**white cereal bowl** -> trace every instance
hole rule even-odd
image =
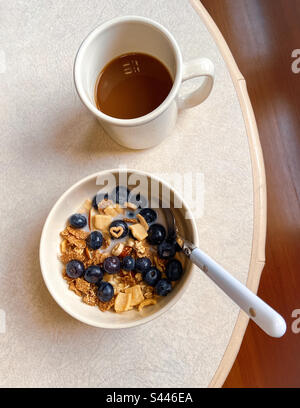
[[[133,310],[118,314],[113,311],[101,312],[98,307],[92,307],[82,302],[81,298],[68,289],[68,285],[62,276],[63,266],[59,259],[61,238],[59,233],[64,229],[67,220],[71,214],[77,211],[85,199],[93,197],[99,188],[96,184],[96,179],[103,178],[110,174],[117,176],[127,174],[127,177],[134,173],[139,176],[146,176],[148,181],[154,180],[159,183],[160,187],[170,192],[174,195],[171,204],[175,198],[182,201],[182,208],[173,209],[176,221],[184,237],[197,245],[198,237],[196,225],[193,217],[185,202],[171,186],[162,180],[147,173],[135,170],[112,169],[93,174],[81,180],[68,189],[58,200],[50,211],[43,228],[40,244],[40,262],[42,274],[46,285],[51,295],[61,308],[73,317],[82,322],[96,327],[114,329],[128,328],[146,323],[161,315],[171,308],[182,296],[192,278],[192,264],[188,259],[184,259],[184,274],[173,290],[168,296],[159,298],[157,304],[146,307],[140,312]],[[185,214],[189,214],[188,219]]]

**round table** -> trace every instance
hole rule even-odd
[[[201,181],[203,209],[197,219],[201,248],[256,292],[264,262],[266,215],[266,200],[264,166],[255,120],[243,78],[222,36],[201,3],[196,1],[153,0],[149,2],[134,0],[85,0],[36,2],[30,0],[8,3],[2,13],[0,52],[1,128],[2,232],[0,286],[0,330],[1,348],[0,387],[202,387],[222,385],[235,359],[249,319],[200,271],[195,268],[192,284],[179,302],[165,315],[142,327],[113,331],[90,327],[75,320],[60,309],[47,291],[40,273],[38,252],[41,229],[51,206],[69,186],[83,177],[98,170],[125,166],[156,173],[166,178],[175,173],[197,175]],[[216,80],[212,94],[203,104],[180,114],[174,133],[156,147],[148,150],[132,151],[115,144],[82,105],[75,91],[72,75],[72,65],[78,46],[87,33],[102,22],[116,16],[128,14],[147,16],[165,25],[177,39],[185,60],[201,56],[209,57],[216,66]]]

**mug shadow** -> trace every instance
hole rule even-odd
[[[52,139],[52,146],[58,155],[72,155],[75,159],[79,158],[95,156],[103,156],[120,155],[133,151],[118,144],[106,133],[97,120],[90,112],[83,108],[83,109],[77,111],[72,111],[69,116],[64,116],[64,120],[57,124],[57,131]]]

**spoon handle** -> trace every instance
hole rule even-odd
[[[264,331],[269,335],[273,337],[279,337],[283,336],[286,330],[286,324],[284,318],[252,292],[245,286],[206,254],[198,248],[192,250],[190,256],[190,260],[196,265],[224,291],[242,310],[246,312],[251,319]]]

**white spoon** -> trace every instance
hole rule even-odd
[[[279,338],[283,336],[286,331],[286,323],[282,316],[252,292],[244,285],[221,266],[200,249],[193,244],[185,240],[178,235],[174,216],[170,209],[163,208],[167,219],[169,236],[177,237],[182,240],[182,252],[196,265],[226,293],[258,326],[270,336]]]

